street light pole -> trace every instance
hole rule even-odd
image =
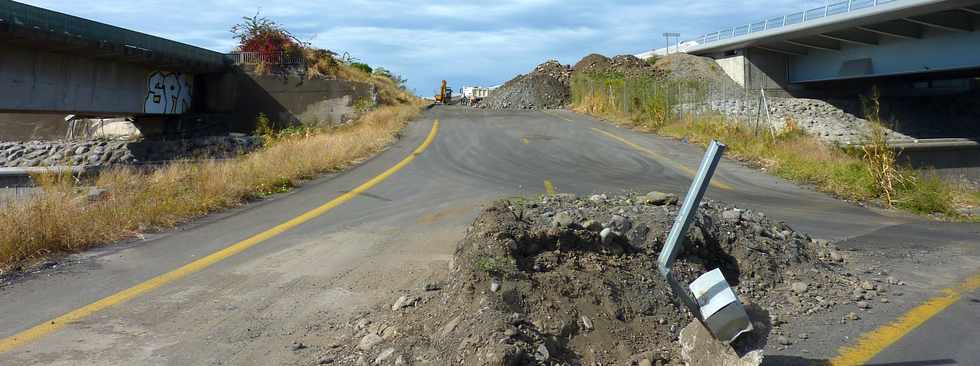
[[[679,52],[679,39],[680,35],[679,33],[669,32],[667,32],[662,34],[665,38],[667,42],[667,46],[666,50],[667,50],[666,54],[670,54],[670,38],[673,37],[677,39],[675,50],[675,51]]]

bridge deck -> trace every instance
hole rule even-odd
[[[0,0],[0,40],[22,43],[26,46],[59,50],[84,55],[88,54],[102,58],[113,58],[125,61],[166,68],[178,71],[211,71],[223,68],[225,64],[224,56],[220,53],[174,41],[45,9],[8,0]]]

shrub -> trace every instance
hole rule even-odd
[[[353,62],[350,66],[361,71],[362,71],[367,74],[372,74],[373,70],[370,66],[365,63],[357,62]]]

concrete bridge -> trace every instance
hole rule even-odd
[[[980,74],[980,4],[978,0],[846,0],[821,7],[707,33],[680,45],[683,52],[715,58],[726,72],[745,87],[755,90],[761,89],[794,91],[815,84],[855,79],[900,77],[924,79],[976,77]]]
[[[154,36],[7,0],[0,0],[0,67],[0,111],[123,114],[176,114],[189,110],[195,102],[196,76],[223,70],[226,66],[223,54]]]
[[[275,75],[257,75],[236,65],[249,62],[243,55],[228,55],[170,40],[8,0],[0,1],[0,127],[10,125],[3,114],[21,118],[27,114],[71,114],[101,116],[134,116],[141,129],[159,130],[164,125],[188,125],[178,121],[185,116],[190,124],[200,124],[195,116],[203,113],[230,116],[231,131],[250,132],[257,115],[263,113],[275,122],[284,123],[326,124],[342,122],[354,115],[354,101],[376,98],[376,91],[371,84],[335,79],[311,79],[293,73],[305,71],[305,66],[290,64],[291,69]]]

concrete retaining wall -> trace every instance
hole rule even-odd
[[[756,48],[734,50],[724,54],[710,55],[726,73],[730,77],[741,86],[754,91],[765,89],[769,95],[782,96],[790,96],[790,92],[797,88],[789,83],[789,69],[790,57],[786,55]]]
[[[724,72],[740,86],[745,87],[745,81],[746,61],[745,56],[739,52],[734,55],[720,57],[715,60]]]
[[[916,143],[898,144],[894,147],[900,151],[899,156],[900,163],[907,164],[914,168],[923,169],[932,169],[941,177],[955,181],[964,179],[980,183],[980,144],[974,141],[962,139],[934,139],[932,140],[920,140]]]
[[[68,124],[64,121],[65,114],[39,114],[17,113],[0,113],[0,141],[50,140],[64,138],[67,131]]]
[[[254,129],[256,117],[262,112],[279,125],[298,125],[323,126],[345,123],[356,117],[356,106],[358,102],[372,104],[376,102],[377,92],[372,84],[335,79],[321,79],[309,80],[302,76],[294,75],[257,75],[241,71],[237,71],[216,75],[207,75],[203,84],[206,106],[209,111],[234,114],[237,119],[233,129],[238,132],[250,132]]]

